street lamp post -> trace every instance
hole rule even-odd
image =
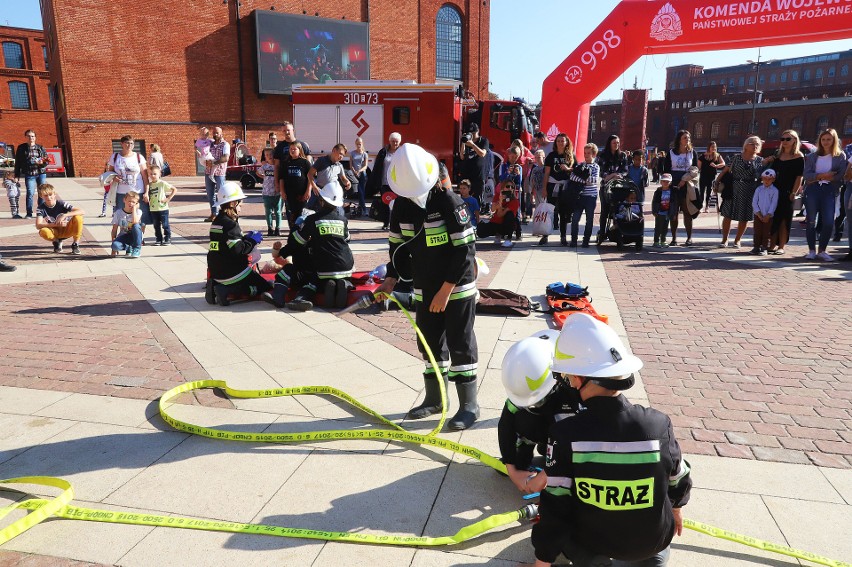
[[[753,65],[756,73],[752,99],[752,113],[750,127],[749,125],[750,134],[756,135],[757,133],[750,130],[756,130],[755,126],[756,112],[756,106],[758,94],[759,78],[759,73],[761,52],[759,47],[757,61],[747,60],[747,62]]]

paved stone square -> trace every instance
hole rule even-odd
[[[493,513],[519,508],[523,502],[504,478],[463,456],[387,442],[347,441],[286,446],[223,442],[175,432],[158,417],[154,402],[165,390],[184,382],[212,377],[247,390],[323,383],[340,388],[408,429],[427,432],[435,422],[406,422],[404,416],[420,397],[422,362],[402,313],[372,309],[342,317],[321,309],[298,315],[254,301],[224,309],[204,303],[202,286],[207,240],[206,205],[198,178],[179,178],[182,197],[173,204],[174,246],[145,246],[141,259],[108,258],[109,220],[87,215],[82,257],[47,253],[31,225],[0,219],[0,251],[20,268],[0,276],[0,340],[4,356],[0,372],[0,478],[38,474],[61,476],[73,482],[80,505],[296,527],[444,535]],[[480,285],[511,289],[540,300],[546,283],[559,280],[589,285],[596,307],[646,364],[628,397],[668,412],[691,466],[695,486],[685,516],[740,533],[847,561],[852,557],[852,500],[852,342],[849,265],[806,263],[794,254],[802,247],[801,230],[794,231],[788,257],[752,258],[745,250],[719,250],[715,216],[705,214],[698,220],[694,247],[618,251],[612,242],[597,248],[538,247],[529,235],[508,252],[484,240],[477,249],[492,269]],[[0,548],[0,566],[153,565],[511,565],[532,559],[528,527],[519,525],[454,548],[402,549],[51,519]],[[360,414],[325,396],[237,401],[206,389],[180,400],[174,415],[204,425],[251,431],[299,431],[371,427]],[[478,317],[476,327],[480,353],[482,419],[469,431],[441,435],[497,455],[496,424],[504,398],[500,377],[501,358],[512,343],[550,324],[545,314],[526,318]],[[689,532],[674,541],[671,566],[805,565],[793,559]],[[374,220],[351,221],[356,270],[369,270],[386,260],[386,234]],[[95,180],[58,180],[60,195],[99,213],[102,193]],[[243,229],[266,229],[259,197],[253,192],[244,208]],[[21,497],[0,489],[0,506]]]

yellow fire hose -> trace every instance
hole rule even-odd
[[[410,443],[438,448],[467,455],[503,473],[507,471],[500,460],[475,448],[438,437],[446,416],[446,394],[442,380],[438,380],[441,392],[442,410],[438,424],[427,435],[407,431],[340,390],[327,386],[308,386],[262,390],[240,390],[229,388],[224,380],[203,380],[184,384],[171,389],[160,398],[159,407],[161,417],[176,430],[215,439],[249,442],[299,443],[348,439],[372,439]],[[464,527],[453,535],[433,537],[393,534],[380,535],[295,528],[160,515],[141,512],[122,512],[72,506],[73,490],[69,482],[55,477],[31,476],[0,480],[0,484],[22,484],[48,486],[61,490],[60,495],[50,500],[36,498],[26,499],[0,509],[0,520],[15,510],[27,510],[31,512],[0,530],[0,545],[50,517],[101,522],[176,528],[368,544],[425,547],[447,546],[464,542],[497,528],[523,520],[535,520],[538,506],[529,504],[518,510],[492,515]],[[333,430],[298,433],[245,433],[198,426],[174,418],[167,412],[174,398],[183,393],[206,388],[220,388],[233,398],[264,398],[301,395],[332,395],[346,402],[385,425],[389,429],[353,430]],[[834,560],[808,552],[756,539],[685,518],[684,527],[715,537],[831,567],[852,567],[850,563]],[[408,312],[399,305],[422,342],[426,345],[425,339]],[[436,373],[440,375],[437,364],[427,344],[427,355]]]

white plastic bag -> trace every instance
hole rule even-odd
[[[531,225],[531,234],[537,236],[549,236],[553,230],[553,218],[555,206],[546,202],[542,202],[535,208],[533,216],[533,221]]]

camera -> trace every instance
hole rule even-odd
[[[464,144],[472,140],[472,137],[470,133],[466,133],[461,135],[461,143]]]

